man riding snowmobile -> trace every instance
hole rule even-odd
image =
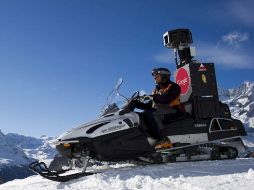
[[[190,29],[175,29],[177,30],[167,31],[163,36],[164,46],[168,48],[174,49],[176,65],[175,80],[177,84],[170,81],[170,71],[164,68],[154,69],[152,73],[157,85],[151,96],[143,96],[137,91],[128,99],[118,91],[123,81],[119,80],[108,98],[101,115],[99,118],[75,128],[70,129],[58,137],[54,143],[57,149],[62,156],[70,161],[69,169],[54,170],[50,170],[44,162],[35,161],[29,165],[29,168],[36,173],[48,179],[56,181],[66,181],[89,175],[95,174],[86,170],[90,160],[112,162],[130,161],[139,164],[150,164],[176,162],[206,160],[214,160],[235,159],[240,154],[245,153],[246,149],[240,137],[246,135],[245,129],[241,121],[232,117],[228,106],[219,101],[214,63],[204,63],[193,60],[195,53],[194,49],[189,46],[192,42],[192,35]],[[82,172],[72,173],[68,174],[69,170],[73,169],[76,160],[83,166]],[[135,108],[146,110],[142,113],[134,111]],[[118,101],[120,97],[125,100],[125,105]],[[180,104],[184,108],[184,112],[179,111],[181,110]],[[161,140],[156,146],[156,139]],[[152,101],[146,103],[147,98]],[[179,85],[181,89],[180,93]]]
[[[166,68],[158,68],[152,70],[152,75],[154,78],[156,84],[156,88],[153,91],[151,96],[144,97],[150,100],[149,102],[145,104],[138,101],[134,99],[132,109],[138,108],[145,110],[142,115],[145,123],[148,127],[148,129],[152,137],[160,141],[155,145],[155,149],[171,148],[172,145],[169,139],[161,134],[161,130],[165,127],[162,123],[168,120],[173,117],[180,112],[180,94],[181,90],[179,85],[171,81],[170,78],[171,72]]]

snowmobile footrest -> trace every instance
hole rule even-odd
[[[75,173],[67,175],[60,175],[65,173],[68,171],[70,171],[70,169],[57,171],[50,171],[44,162],[40,162],[36,161],[29,164],[29,169],[47,179],[54,181],[61,182],[65,182],[71,180],[80,178],[86,176],[95,174],[96,173],[87,172],[83,172]]]

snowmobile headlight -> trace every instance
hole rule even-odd
[[[64,148],[69,148],[71,145],[69,143],[65,143],[63,144]]]

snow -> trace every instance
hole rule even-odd
[[[0,159],[0,169],[7,166],[11,167],[12,166],[16,164],[11,160],[2,158],[1,158]]]
[[[238,99],[238,102],[243,105],[244,105],[248,102],[248,98],[247,97],[245,98]]]
[[[186,189],[199,190],[214,189],[212,190],[225,189],[225,190],[234,189],[243,190],[252,189],[254,185],[254,159],[239,159],[235,160],[211,161],[172,163],[161,165],[140,166],[136,166],[129,164],[119,164],[111,166],[109,169],[103,172],[71,181],[67,182],[55,182],[44,179],[40,176],[31,176],[22,180],[16,180],[0,185],[0,190],[49,190],[63,189],[68,190],[88,189],[93,190],[106,189],[119,190],[136,189],[147,190],[145,189],[154,190],[152,189],[167,190],[171,189],[178,190],[182,190]],[[100,169],[101,166],[95,166],[92,168],[88,168],[91,170],[96,169]]]

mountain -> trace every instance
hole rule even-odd
[[[44,136],[38,139],[33,137],[28,137],[21,135],[11,133],[6,135],[3,134],[0,129],[0,183],[19,178],[24,178],[34,174],[28,169],[28,164],[36,160],[43,161],[47,163],[50,163],[56,153],[55,149],[50,146],[49,142],[54,139]]]
[[[252,133],[254,133],[254,82],[252,81],[244,81],[239,87],[232,89],[224,89],[220,88],[219,91],[219,95],[221,100],[225,103],[229,105],[231,112],[232,116],[241,120],[243,123],[245,127],[247,132]]]
[[[5,136],[0,130],[0,157],[6,159],[14,161],[16,163],[23,165],[27,165],[31,160],[24,152],[21,147],[18,146],[14,143],[10,143],[10,142],[7,136]]]
[[[244,81],[239,87],[232,89],[227,89],[219,88],[218,91],[220,98],[224,103],[228,104],[231,111],[232,118],[233,117],[241,120],[245,127],[246,131],[248,135],[246,137],[242,137],[244,143],[249,149],[254,151],[254,81]]]
[[[22,149],[26,155],[30,158],[31,158],[48,163],[53,159],[56,153],[56,151],[52,145],[50,145],[50,142],[55,139],[51,137],[48,137],[44,135],[39,138],[29,137],[17,134],[11,133],[10,133],[6,135],[6,139],[8,143],[9,144],[13,144]]]

